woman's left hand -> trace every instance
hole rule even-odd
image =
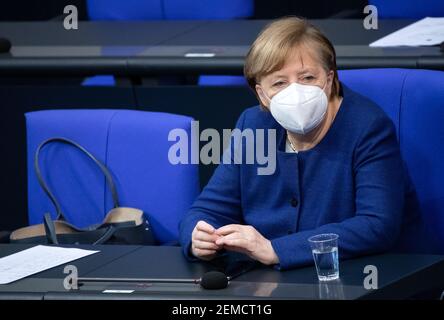
[[[247,225],[230,224],[222,227],[216,230],[216,233],[221,237],[216,240],[216,244],[223,247],[228,250],[244,253],[250,257],[264,264],[269,265],[279,263],[279,260],[271,244],[271,241],[262,236],[254,227]]]

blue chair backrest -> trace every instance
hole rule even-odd
[[[420,233],[420,230],[405,234],[403,241],[414,245],[422,252],[444,253],[444,92],[444,72],[427,70],[391,69],[369,69],[367,70],[354,70],[340,71],[339,76],[341,81],[352,89],[367,97],[379,105],[393,121],[396,127],[402,155],[418,197],[422,218],[428,231],[430,238],[434,238],[436,243],[432,243]]]
[[[113,174],[120,200],[120,205],[142,209],[149,218],[156,238],[161,245],[178,239],[178,223],[190,206],[199,192],[198,171],[197,165],[174,165],[169,162],[168,151],[173,142],[167,141],[170,130],[180,128],[190,134],[191,118],[184,116],[162,113],[122,110],[84,110],[52,110],[26,113],[28,162],[28,211],[30,224],[41,223],[44,212],[50,212],[55,218],[55,209],[38,184],[33,165],[35,150],[42,141],[55,136],[68,138],[80,144],[106,165]],[[55,143],[45,146],[42,150],[40,165],[45,179],[60,203],[68,221],[80,227],[91,225],[102,221],[105,215],[112,207],[111,196],[101,172],[90,159],[69,145]]]
[[[160,20],[165,19],[169,20],[206,19],[232,19],[249,17],[253,15],[254,7],[254,0],[157,0],[87,0],[87,9],[90,20]]]
[[[377,6],[378,12],[378,18],[403,18],[420,19],[426,17],[444,17],[444,0],[373,0],[369,0],[369,4]]]

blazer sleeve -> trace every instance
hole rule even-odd
[[[354,151],[354,165],[355,203],[356,211],[355,216],[338,223],[326,224],[314,229],[300,232],[270,240],[274,249],[281,262],[274,267],[278,269],[285,269],[312,264],[313,259],[308,240],[310,236],[323,233],[335,233],[339,235],[338,248],[340,259],[345,259],[367,254],[380,252],[390,249],[397,239],[400,230],[404,206],[405,174],[394,126],[390,119],[384,115],[375,118],[357,141]]]
[[[230,139],[229,147],[225,151],[219,164],[209,182],[195,201],[186,215],[181,220],[179,227],[179,240],[185,255],[188,259],[196,259],[190,254],[191,240],[191,235],[194,228],[198,221],[202,220],[217,228],[221,227],[228,224],[242,224],[243,222],[240,198],[240,165],[234,162],[237,148],[242,146],[232,144],[233,139]],[[246,112],[243,112],[236,124],[236,128],[242,130]]]

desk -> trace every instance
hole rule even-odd
[[[44,294],[48,291],[55,290],[64,291],[62,279],[66,276],[62,271],[67,264],[61,266],[55,267],[15,282],[9,285],[0,285],[0,299],[43,299]],[[76,265],[78,269],[78,273],[79,277],[86,276],[88,273],[140,248],[139,246],[80,246],[83,248],[88,248],[94,250],[100,250],[100,252],[83,258],[70,263]],[[15,244],[0,244],[0,258],[31,247],[35,245]]]
[[[158,21],[136,22],[79,22],[79,30],[64,30],[62,22],[0,22],[0,36],[9,38],[13,45],[10,54],[0,54],[0,76],[12,75],[17,76],[82,76],[98,74],[112,74],[124,77],[136,77],[171,74],[242,74],[244,59],[249,47],[261,29],[271,21],[265,20],[237,20],[233,21]],[[370,48],[368,44],[413,22],[413,20],[380,20],[378,30],[368,30],[364,29],[362,20],[313,20],[312,22],[323,30],[337,49],[337,64],[340,69],[359,68],[394,67],[434,69],[444,70],[444,53],[439,51],[439,47],[397,48]],[[215,57],[186,57],[186,53],[212,53]]]
[[[63,266],[51,269],[7,285],[0,285],[0,299],[18,298],[23,299],[191,299],[227,299],[231,300],[244,299],[401,299],[410,297],[425,290],[439,286],[444,287],[444,256],[384,254],[343,261],[340,265],[341,280],[337,282],[327,283],[318,283],[314,266],[286,271],[278,271],[264,266],[244,274],[234,279],[225,290],[205,290],[195,284],[170,284],[86,283],[77,290],[67,292],[63,287]],[[216,269],[208,262],[187,262],[178,247],[121,246],[78,246],[82,248],[99,250],[101,252],[70,263],[78,268],[80,277],[166,278],[185,278],[196,279],[201,277],[203,273]],[[363,286],[364,266],[373,264],[378,268],[379,278],[379,290],[366,290]],[[0,257],[30,247],[21,245],[0,245]],[[130,294],[109,294],[101,292],[108,289],[121,290],[136,290]]]

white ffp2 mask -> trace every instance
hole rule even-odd
[[[328,99],[323,89],[317,86],[309,85],[302,85],[297,83],[293,83],[278,93],[270,100],[270,110],[272,115],[278,123],[288,131],[298,134],[306,134],[318,126],[325,116],[328,104]]]

